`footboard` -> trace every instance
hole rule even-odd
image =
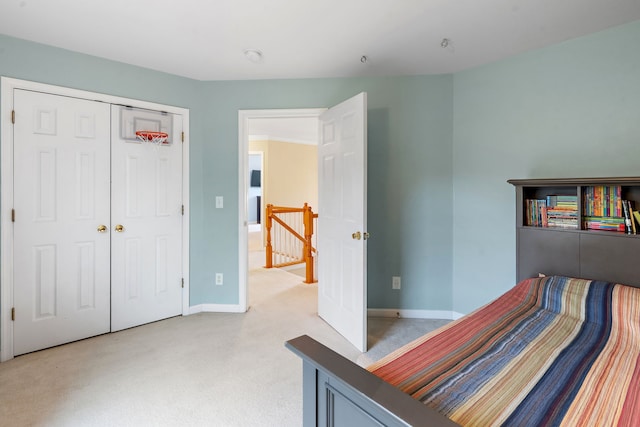
[[[286,347],[303,359],[303,427],[322,426],[426,426],[447,427],[459,425],[392,386],[376,376],[306,335],[285,342]]]

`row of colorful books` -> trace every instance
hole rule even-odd
[[[550,195],[543,199],[526,199],[526,213],[525,224],[529,226],[542,227],[550,227],[574,229],[578,229],[578,217],[577,196],[554,195]]]
[[[585,216],[583,219],[584,227],[585,229],[596,230],[614,231],[625,232],[626,230],[625,223],[625,219],[621,217],[613,217],[591,216]]]
[[[583,214],[586,216],[601,217],[623,217],[622,198],[621,186],[604,186],[589,186],[583,188]]]
[[[583,219],[584,229],[602,230],[624,232],[628,234],[637,234],[640,230],[640,212],[634,209],[633,202],[628,200],[620,200],[621,210],[621,214],[618,216],[585,216]]]
[[[586,230],[601,230],[623,232],[630,234],[640,234],[640,212],[634,209],[633,202],[622,198],[621,186],[592,186],[582,188],[582,228]],[[542,199],[526,199],[525,225],[537,227],[549,227],[578,229],[580,225],[578,211],[578,195],[549,195]]]
[[[540,227],[550,227],[578,229],[578,221],[577,208],[552,206],[548,206],[548,200],[542,199],[526,199],[527,206],[526,213],[525,224],[529,226]],[[637,234],[640,230],[640,212],[633,209],[632,202],[625,200],[620,202],[623,207],[623,217],[595,216],[584,216],[582,219],[584,229],[624,232],[628,234]]]

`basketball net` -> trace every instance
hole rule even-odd
[[[148,131],[136,131],[135,133],[137,139],[144,143],[151,143],[154,147],[157,150],[160,145],[167,143],[168,139],[168,134],[164,132]]]

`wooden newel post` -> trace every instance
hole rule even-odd
[[[265,227],[266,229],[266,249],[265,251],[266,257],[265,268],[273,268],[272,246],[271,239],[272,218],[273,204],[267,204],[266,209]]]
[[[313,219],[313,213],[311,207],[305,203],[303,208],[304,232],[304,258],[306,266],[306,278],[305,283],[314,283],[313,259],[312,252]]]

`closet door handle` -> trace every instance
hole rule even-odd
[[[100,233],[105,233],[107,231],[107,227],[104,225],[100,225],[97,227],[97,231]]]
[[[120,224],[119,224],[117,225],[116,225],[114,229],[115,229],[116,232],[120,233],[124,231],[124,226]]]

